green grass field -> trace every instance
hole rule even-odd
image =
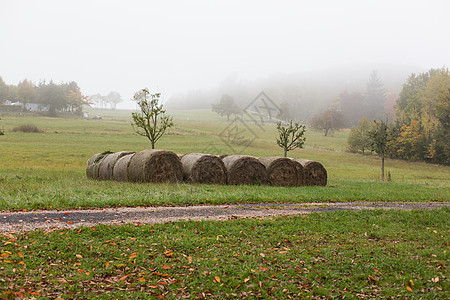
[[[448,277],[450,209],[430,211],[383,211],[339,212],[259,220],[255,219],[225,221],[177,222],[148,226],[136,226],[132,225],[87,227],[76,230],[41,231],[4,235],[0,241],[0,289],[5,297],[13,299],[17,297],[129,299],[179,299],[183,298],[196,299],[210,298],[227,299],[294,299],[371,298],[446,299],[450,286]]]
[[[449,209],[429,211],[382,211],[338,212],[290,217],[223,221],[175,222],[166,224],[138,226],[133,225],[84,227],[75,230],[41,231],[0,235],[0,299],[22,298],[87,298],[116,299],[147,298],[151,299],[210,298],[228,299],[245,298],[287,299],[374,298],[443,299],[448,297],[449,283],[448,263],[449,255]],[[345,153],[347,131],[342,131],[329,138],[308,129],[306,147],[289,152],[289,156],[320,161],[328,171],[328,186],[322,187],[227,186],[180,184],[146,184],[88,180],[85,174],[86,160],[97,152],[148,149],[150,144],[146,139],[133,133],[129,111],[90,110],[90,116],[101,115],[103,120],[89,120],[2,115],[0,126],[6,133],[0,140],[2,157],[0,167],[0,211],[99,207],[249,203],[372,201],[432,201],[447,202],[450,198],[450,167],[393,160],[386,160],[386,170],[391,173],[392,182],[380,182],[380,160],[377,156]],[[215,154],[228,153],[230,144],[244,154],[258,156],[283,154],[275,142],[276,132],[274,124],[260,127],[247,123],[239,127],[239,138],[232,141],[225,139],[228,123],[209,110],[173,112],[176,125],[156,146],[161,149],[171,150],[177,153],[204,152]],[[14,127],[31,123],[42,129],[41,133],[11,132]],[[250,140],[248,147],[241,146]]]
[[[178,205],[271,202],[305,202],[366,201],[447,201],[450,197],[450,167],[393,160],[386,160],[386,170],[391,173],[392,182],[380,182],[380,159],[374,155],[359,155],[345,152],[347,131],[337,132],[333,137],[325,137],[319,132],[307,131],[306,148],[289,152],[289,156],[320,161],[327,168],[329,181],[327,187],[307,187],[285,188],[264,186],[252,187],[176,184],[177,185],[90,181],[85,175],[86,161],[93,154],[107,150],[114,151],[128,150],[133,151],[148,149],[150,144],[146,138],[133,133],[131,125],[130,111],[91,111],[91,115],[102,115],[103,120],[83,119],[68,119],[39,117],[3,116],[1,125],[7,133],[0,138],[3,157],[0,167],[0,209],[7,210],[119,206],[158,205]],[[228,144],[243,151],[238,153],[258,156],[282,154],[282,149],[276,145],[276,127],[272,124],[266,124],[262,128],[248,123],[248,130],[242,132],[241,137],[254,140],[245,148],[240,146],[239,142],[222,141],[223,131],[230,123],[209,110],[173,112],[176,125],[158,142],[157,147],[178,153],[205,152],[216,154],[231,153]],[[12,132],[13,127],[31,123],[41,129],[43,133],[32,133]]]

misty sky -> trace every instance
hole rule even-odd
[[[450,65],[450,1],[446,0],[383,0],[371,1],[355,0],[299,1],[229,0],[168,0],[162,1],[64,0],[0,0],[0,75],[7,84],[16,84],[26,77],[36,83],[43,79],[57,82],[76,81],[86,95],[118,91],[126,101],[131,99],[135,91],[145,87],[162,92],[165,99],[179,93],[215,87],[227,77],[234,76],[241,80],[254,80],[278,73],[291,73],[324,70],[331,67],[361,64],[371,65],[375,70],[378,65],[388,63],[416,66],[418,72]]]

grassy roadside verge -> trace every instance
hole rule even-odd
[[[0,256],[0,289],[5,297],[25,296],[60,297],[139,298],[152,296],[178,299],[182,297],[199,298],[209,297],[224,298],[258,297],[280,299],[304,297],[403,297],[444,298],[450,286],[448,277],[450,210],[446,208],[432,211],[384,211],[338,212],[259,220],[249,219],[226,221],[180,222],[147,226],[99,226],[49,232],[37,231],[1,237]]]
[[[396,182],[385,183],[374,181],[356,181],[330,180],[326,187],[282,187],[260,186],[230,186],[179,184],[144,184],[88,180],[82,171],[49,171],[29,171],[4,173],[0,177],[0,210],[64,209],[126,206],[130,207],[143,206],[181,206],[207,204],[269,203],[341,202],[362,201],[385,201],[418,202],[429,201],[444,202],[450,200],[450,190],[440,183],[419,184]]]

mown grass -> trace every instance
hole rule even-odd
[[[450,286],[448,277],[450,210],[445,208],[431,211],[384,211],[338,212],[259,220],[251,219],[226,221],[176,222],[167,224],[135,226],[130,225],[85,227],[77,230],[39,231],[2,236],[0,248],[0,288],[3,297],[90,298],[147,298],[152,297],[174,299],[218,298],[223,299],[250,298],[290,299],[307,298],[425,298],[446,299]]]
[[[31,172],[24,170],[19,172],[12,171],[0,177],[0,210],[43,209],[55,209],[136,206],[182,206],[206,204],[256,203],[264,202],[272,203],[339,202],[364,201],[383,201],[394,202],[398,201],[413,202],[433,201],[444,202],[449,200],[450,190],[434,184],[426,185],[418,185],[409,183],[389,182],[391,183],[339,180],[331,180],[326,187],[297,187],[245,186],[199,185],[187,184],[145,184],[108,181],[98,181],[87,179],[82,171],[58,171],[48,172],[44,170],[35,170]]]

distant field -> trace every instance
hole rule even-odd
[[[13,116],[5,115],[0,122],[6,133],[0,140],[2,155],[0,170],[0,209],[15,209],[28,208],[113,206],[122,205],[186,205],[204,203],[272,202],[343,201],[447,201],[450,197],[450,167],[393,160],[386,160],[386,170],[391,173],[392,181],[388,183],[380,182],[380,161],[377,156],[352,154],[345,152],[348,131],[337,132],[333,137],[324,137],[321,133],[308,130],[306,148],[289,152],[289,156],[320,161],[328,170],[329,184],[324,188],[305,187],[295,188],[207,186],[182,184],[174,186],[91,181],[84,175],[87,159],[94,154],[105,150],[116,151],[126,150],[137,151],[151,147],[146,137],[135,135],[131,126],[131,111],[90,110],[90,116],[101,115],[103,120]],[[170,150],[177,153],[204,152],[215,154],[231,154],[230,146],[242,150],[238,153],[257,156],[272,155],[282,155],[282,150],[275,144],[276,130],[274,123],[259,127],[248,122],[239,126],[241,140],[224,143],[225,128],[230,125],[225,119],[208,110],[171,112],[177,125],[157,143],[157,148]],[[44,133],[24,133],[11,131],[15,126],[32,123],[41,129]],[[243,148],[238,144],[249,142],[249,147]]]

